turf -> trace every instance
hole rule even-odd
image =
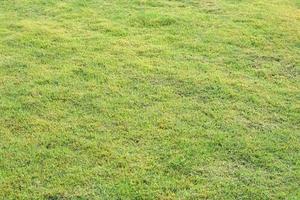
[[[300,0],[63,0],[0,0],[0,199],[229,199],[300,199],[300,26]]]

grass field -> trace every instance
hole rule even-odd
[[[300,199],[300,0],[295,0],[0,0],[0,199],[44,199],[48,200],[69,199],[280,199]]]

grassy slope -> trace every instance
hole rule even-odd
[[[0,0],[0,199],[135,199],[197,199],[201,198],[228,199],[238,198],[257,199],[300,198],[300,155],[299,108],[300,2],[296,0],[88,0]]]

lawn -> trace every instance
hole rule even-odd
[[[300,199],[300,0],[294,0],[0,0],[0,199],[43,199],[48,200],[71,199],[83,200],[102,199]]]

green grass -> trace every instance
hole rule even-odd
[[[300,4],[299,0],[63,0],[0,0],[0,199],[208,199],[300,199]]]

